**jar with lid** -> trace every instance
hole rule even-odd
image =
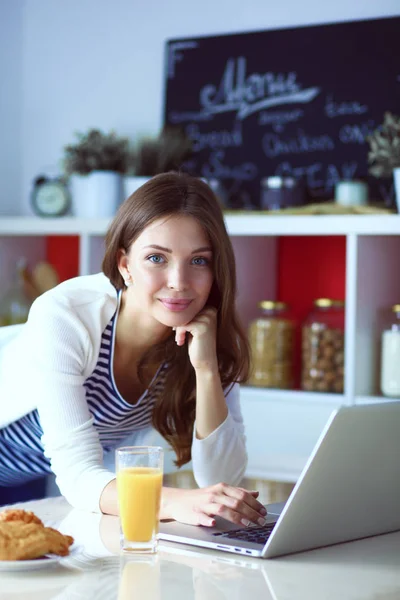
[[[305,190],[302,181],[298,180],[293,177],[287,176],[271,176],[261,179],[261,209],[266,210],[278,210],[284,208],[295,206],[301,206],[305,204]]]
[[[387,328],[383,331],[382,336],[381,367],[381,391],[383,395],[391,397],[400,397],[400,304],[397,304],[392,307],[392,317],[391,322]]]
[[[319,298],[314,301],[314,308],[304,322],[302,328],[302,367],[301,386],[303,390],[323,392],[343,393],[344,387],[344,302],[326,298]]]
[[[288,308],[286,303],[266,300],[257,304],[263,313],[249,325],[249,339],[252,356],[252,369],[249,381],[250,385],[272,388],[289,389],[293,388],[294,381],[293,374],[293,365],[295,324],[288,316]]]

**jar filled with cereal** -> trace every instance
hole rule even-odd
[[[293,364],[295,325],[288,315],[288,307],[284,302],[265,300],[257,304],[261,310],[261,315],[249,325],[249,339],[252,356],[252,365],[251,376],[248,383],[251,385],[271,388],[292,389],[294,384],[293,375]]]
[[[304,322],[302,329],[302,369],[301,386],[303,390],[323,392],[343,393],[344,387],[344,302],[326,298],[319,298],[314,301],[314,309]]]

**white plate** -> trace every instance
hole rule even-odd
[[[59,563],[63,565],[63,561],[67,561],[68,559],[80,554],[82,550],[81,546],[80,546],[75,543],[70,547],[68,556],[59,556],[52,553],[36,559],[11,561],[0,560],[0,572],[9,571],[30,571],[49,568]]]
[[[44,569],[58,563],[62,558],[61,556],[49,555],[35,559],[29,560],[24,560],[10,561],[0,560],[0,571],[30,571],[35,570]]]

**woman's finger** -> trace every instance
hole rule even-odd
[[[248,490],[238,487],[240,488],[236,488],[240,490],[241,490],[250,494],[255,498],[257,498],[259,495],[259,491],[255,490]]]
[[[182,328],[178,327],[177,326],[175,333],[175,340],[178,346],[180,346],[184,345],[186,336],[186,330]]]
[[[206,515],[213,516],[218,516],[238,525],[247,526],[251,524],[251,521],[239,513],[232,509],[219,503],[214,502],[210,503],[203,504],[201,508],[202,512]]]
[[[206,324],[209,326],[216,321],[212,314],[202,314],[200,313],[194,318],[192,322],[195,323],[201,323]]]
[[[242,488],[238,488],[230,486],[225,484],[221,484],[221,491],[226,495],[240,500],[245,503],[257,512],[258,512],[260,516],[266,516],[267,512],[264,506],[255,498],[253,494],[246,490]]]
[[[251,507],[244,501],[225,495],[218,498],[223,506],[226,506],[227,508],[232,510],[240,515],[242,523],[247,524],[248,520],[255,524],[260,525],[265,525],[266,522],[263,516],[260,515],[260,512]],[[245,519],[247,523],[243,523],[243,519]]]
[[[198,522],[195,524],[203,526],[212,527],[216,525],[216,522],[214,518],[211,517],[214,515],[210,515],[203,513],[199,513],[198,516]]]
[[[214,307],[208,306],[208,307],[199,312],[195,317],[196,319],[200,317],[207,316],[208,318],[212,318],[216,317],[217,313],[217,309]]]

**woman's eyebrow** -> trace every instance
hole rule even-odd
[[[169,253],[173,253],[172,249],[167,248],[159,245],[154,244],[150,245],[144,246],[144,248],[150,248],[160,250]],[[210,247],[201,247],[192,251],[192,255],[200,252],[212,252],[212,248]]]
[[[194,254],[201,252],[212,252],[212,248],[210,247],[204,246],[206,247],[202,247],[198,248],[191,253]]]

